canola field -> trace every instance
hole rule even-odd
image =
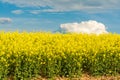
[[[33,78],[38,76],[47,77],[63,76],[66,77],[79,77],[84,73],[88,73],[91,75],[115,75],[120,74],[120,35],[118,34],[111,34],[113,33],[97,35],[93,34],[81,34],[69,33],[65,34],[57,33],[37,32],[9,32],[0,32],[0,80],[6,80],[10,77],[11,77],[15,80],[29,80]]]

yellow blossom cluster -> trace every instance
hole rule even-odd
[[[120,35],[118,34],[110,34],[112,33],[106,34],[102,34],[98,35],[92,34],[80,34],[70,33],[64,34],[58,33],[38,32],[0,32],[0,79],[4,79],[10,76],[13,76],[14,80],[25,79],[29,80],[29,79],[38,75],[43,76],[53,77],[54,76],[67,76],[65,77],[72,76],[77,76],[81,74],[83,72],[87,72],[94,75],[116,74],[120,74]]]

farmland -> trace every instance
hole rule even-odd
[[[119,75],[120,73],[120,35],[118,34],[111,34],[113,33],[96,35],[94,34],[80,34],[70,33],[64,34],[58,33],[38,32],[20,32],[22,33],[16,32],[0,32],[0,79],[4,80],[8,78],[8,77],[12,77],[14,80],[18,80],[22,79],[27,80],[31,79],[34,77],[40,76],[50,78],[58,76],[63,77],[72,77],[79,78],[82,74],[87,73],[91,75],[97,75],[101,76],[106,75]]]

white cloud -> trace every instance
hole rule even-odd
[[[15,14],[21,14],[25,12],[22,10],[13,10],[12,13]]]
[[[41,10],[30,10],[29,13],[34,14],[40,14],[41,12]]]
[[[12,19],[10,18],[0,18],[0,24],[7,24],[12,22]]]
[[[39,14],[43,12],[49,12],[53,13],[60,12],[64,12],[62,11],[50,9],[46,9],[44,10],[29,10],[28,12],[32,14]]]
[[[34,8],[41,7],[46,7],[46,6],[50,7],[50,10],[47,11],[72,11],[87,10],[92,10],[90,9],[94,10],[93,9],[97,10],[102,9],[120,9],[119,5],[120,1],[120,0],[0,0],[4,3],[6,3],[13,4],[20,7],[36,7]]]
[[[106,30],[105,25],[99,22],[92,20],[88,20],[90,21],[83,21],[80,23],[71,23],[61,24],[60,27],[63,32],[70,32],[83,33],[88,33],[88,34],[92,33],[99,34],[104,33],[108,33]]]

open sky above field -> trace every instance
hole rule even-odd
[[[99,22],[105,25],[107,31],[109,32],[113,32],[120,33],[120,9],[119,4],[120,6],[120,0],[0,0],[0,30],[11,31],[19,30],[19,31],[23,30],[24,31],[54,31],[58,30],[62,23],[63,24],[69,23],[70,26],[73,23],[81,23],[81,21],[86,21],[93,20],[97,22]]]

